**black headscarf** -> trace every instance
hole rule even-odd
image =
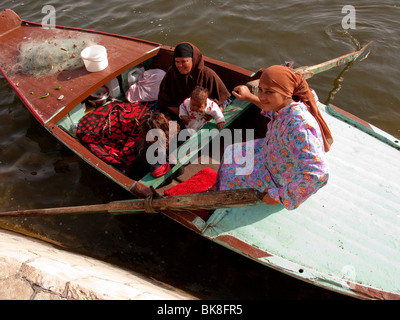
[[[193,58],[193,50],[192,46],[188,43],[182,43],[177,46],[176,47],[174,51],[174,58],[179,58],[177,57],[186,58]]]

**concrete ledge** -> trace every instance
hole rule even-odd
[[[55,246],[8,231],[0,230],[0,299],[5,300],[165,300],[192,300],[197,298],[173,288],[169,287],[138,274],[92,258],[58,249]]]

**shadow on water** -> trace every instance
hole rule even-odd
[[[353,62],[348,63],[344,69],[341,72],[335,80],[334,78],[334,88],[330,91],[326,100],[324,103],[326,105],[331,104],[334,99],[335,96],[340,90],[344,81],[344,77],[345,73],[349,71],[351,68],[351,67],[355,62],[356,61],[351,61]]]
[[[356,59],[348,63],[334,80],[333,83],[333,88],[328,94],[328,96],[324,103],[326,105],[330,104],[334,100],[335,96],[339,92],[342,87],[344,81],[344,77],[347,72],[351,69],[353,65],[367,58],[370,52],[369,50],[365,53],[364,53]],[[357,40],[353,37],[350,38],[354,40],[353,41],[357,46],[358,47],[354,50],[360,50],[361,46]]]

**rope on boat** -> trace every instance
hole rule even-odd
[[[152,193],[150,194],[145,198],[144,203],[144,209],[146,213],[159,213],[153,209],[151,205],[152,199],[153,199],[153,195]]]

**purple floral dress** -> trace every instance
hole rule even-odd
[[[220,166],[217,181],[217,190],[223,190],[245,188],[254,188],[262,192],[267,190],[272,199],[278,200],[289,210],[297,208],[303,202],[327,183],[329,175],[328,167],[325,157],[323,142],[320,129],[316,120],[308,111],[306,106],[301,102],[294,102],[283,108],[279,112],[269,111],[261,111],[263,115],[272,119],[268,125],[268,130],[265,138],[234,144],[228,147],[225,152],[223,162]]]

